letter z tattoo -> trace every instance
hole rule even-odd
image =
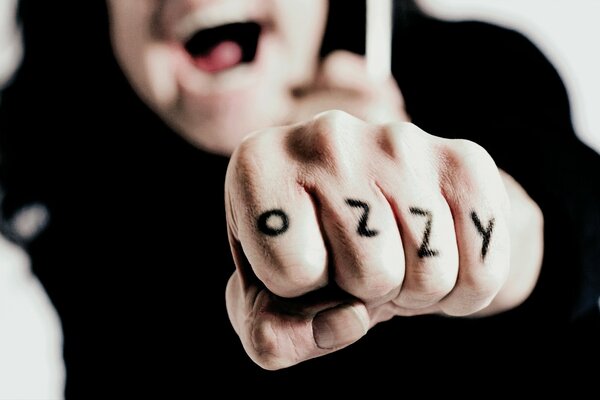
[[[481,257],[483,261],[488,253],[492,232],[494,227],[495,222],[495,218],[491,218],[488,223],[486,228],[484,228],[479,217],[475,211],[471,211],[471,218],[478,232],[482,237],[483,239],[481,253]]]
[[[427,218],[423,235],[422,241],[417,253],[420,258],[433,257],[439,255],[439,251],[431,249],[429,244],[430,236],[432,228],[432,212],[430,211],[415,207],[411,207],[410,210],[411,214],[421,216]]]
[[[379,232],[371,229],[367,226],[370,209],[369,205],[366,203],[358,200],[350,199],[346,199],[346,204],[354,208],[362,208],[363,212],[360,218],[358,227],[357,228],[357,232],[360,236],[367,237],[372,237],[377,236]]]

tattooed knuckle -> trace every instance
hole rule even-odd
[[[289,218],[287,214],[283,210],[279,209],[275,209],[264,212],[258,218],[257,223],[257,227],[259,231],[268,236],[278,236],[286,232],[289,228]]]
[[[357,235],[365,237],[373,237],[379,234],[379,230],[370,229],[368,226],[368,222],[370,211],[370,207],[368,203],[355,199],[346,198],[346,204],[350,207],[360,209],[362,210],[357,229]]]
[[[433,221],[433,214],[431,210],[414,207],[410,207],[409,211],[413,215],[422,217],[426,218],[426,222],[424,228],[421,243],[417,252],[418,257],[422,259],[425,258],[435,257],[439,255],[439,251],[430,247],[430,237],[432,229]]]

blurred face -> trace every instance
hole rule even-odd
[[[143,100],[177,131],[194,144],[207,150],[223,154],[230,154],[244,136],[251,131],[284,122],[288,111],[291,90],[309,80],[314,72],[325,22],[327,4],[325,0],[108,0],[113,46],[118,60],[133,86]]]

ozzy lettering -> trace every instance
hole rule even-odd
[[[281,209],[272,209],[261,214],[257,219],[256,225],[258,230],[263,234],[268,236],[275,237],[282,235],[290,229],[290,218],[288,214]],[[419,258],[435,257],[440,255],[439,251],[432,247],[430,240],[434,222],[433,214],[431,210],[418,207],[410,207],[409,211],[413,215],[425,220],[421,243],[416,251]],[[369,238],[376,237],[380,231],[369,226],[369,217],[371,210],[370,205],[364,201],[348,198],[345,203],[352,209],[358,209],[361,211],[355,231],[359,236]],[[471,211],[470,216],[474,227],[482,239],[481,250],[481,258],[483,262],[490,250],[490,246],[495,223],[495,218],[490,218],[484,226],[479,216],[475,211]]]

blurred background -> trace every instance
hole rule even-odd
[[[597,21],[600,16],[600,1],[595,0],[448,0],[419,0],[420,5],[430,14],[449,20],[460,20],[469,19],[485,21],[501,26],[514,29],[524,34],[538,46],[558,70],[567,88],[570,98],[575,129],[582,141],[600,153],[600,60],[600,48],[596,42],[600,35],[600,26]]]
[[[559,71],[570,95],[575,129],[582,141],[600,153],[600,53],[600,49],[595,41],[600,37],[600,25],[596,22],[600,14],[600,0],[419,0],[420,4],[428,13],[443,19],[454,20],[470,19],[490,22],[522,32],[532,40],[546,55]],[[58,318],[39,283],[30,273],[27,257],[16,247],[0,236],[0,399],[61,399],[64,379],[64,371],[61,360],[61,333]],[[15,22],[15,8],[17,0],[0,0],[0,89],[10,82],[10,77],[18,65],[21,54],[19,30]]]

